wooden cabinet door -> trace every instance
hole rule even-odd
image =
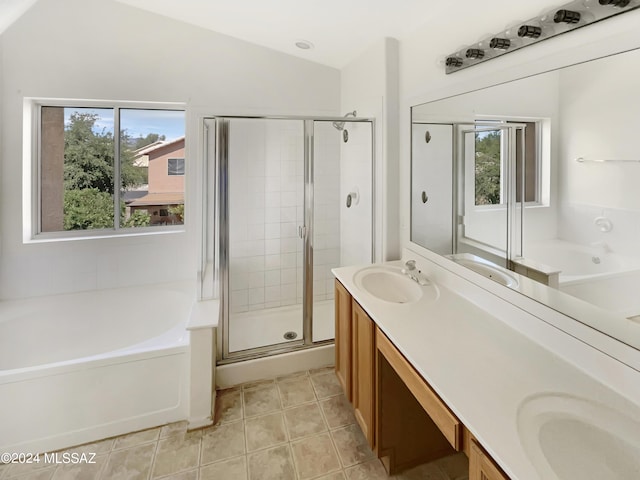
[[[357,302],[352,301],[352,376],[353,391],[352,400],[355,416],[371,448],[375,448],[375,430],[374,426],[375,414],[375,324]]]
[[[479,447],[475,441],[471,441],[469,463],[469,480],[509,480],[509,479],[487,454]]]
[[[352,401],[352,330],[352,299],[350,294],[336,278],[335,283],[335,294],[334,298],[335,306],[335,372],[348,400]]]

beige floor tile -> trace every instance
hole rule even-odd
[[[335,372],[335,368],[334,364],[329,366],[322,367],[314,369],[313,369],[309,371],[309,375],[313,376],[316,375],[320,375]]]
[[[51,480],[94,480],[98,478],[108,462],[109,454],[103,454],[101,455],[97,455],[91,460],[96,463],[79,463],[73,464],[71,463],[58,466]]]
[[[325,476],[320,477],[315,480],[347,480],[343,471],[338,471]]]
[[[159,438],[160,428],[155,428],[153,429],[136,432],[118,437],[115,439],[115,443],[112,449],[121,449],[139,445],[155,441]]]
[[[351,424],[356,422],[352,407],[344,395],[338,395],[325,400],[318,401],[330,429]]]
[[[318,404],[314,402],[289,409],[283,411],[285,422],[289,435],[290,440],[293,440],[327,431],[327,427]]]
[[[243,398],[244,414],[245,418],[253,416],[256,416],[277,411],[282,409],[279,394],[275,382],[269,385],[243,391]]]
[[[402,472],[392,477],[395,480],[450,480],[432,461],[431,463],[420,465]]]
[[[199,431],[192,434],[175,435],[162,439],[158,442],[152,474],[152,478],[175,474],[196,468],[199,466],[201,440],[201,432]]]
[[[341,465],[332,442],[328,433],[310,437],[292,443],[291,447],[295,464],[301,480],[315,477],[335,471],[340,470]]]
[[[242,390],[236,390],[234,391],[220,395],[216,398],[214,420],[216,424],[236,421],[242,419],[243,415],[242,410]]]
[[[271,385],[275,383],[275,379],[271,378],[273,379],[264,379],[246,383],[242,385],[242,390],[246,390],[250,389],[263,387]]]
[[[247,455],[249,480],[295,480],[296,476],[290,450],[289,445],[283,445],[270,449],[264,450]]]
[[[155,442],[120,450],[112,451],[107,464],[100,478],[104,480],[118,479],[119,480],[145,480],[149,477],[154,453],[156,446]]]
[[[65,450],[66,451],[72,453],[94,453],[98,455],[110,452],[115,442],[115,439],[112,438],[103,440],[86,444],[85,444]]]
[[[200,468],[200,475],[199,480],[247,480],[247,473],[246,456],[242,456],[208,465]]]
[[[345,469],[345,473],[348,480],[386,480],[390,477],[388,477],[384,468],[378,459],[374,459],[364,463]]]
[[[304,370],[302,371],[301,371],[286,375],[282,376],[276,377],[276,382],[285,382],[290,380],[299,378],[304,377],[308,377],[308,371]]]
[[[316,399],[313,388],[308,377],[304,376],[277,383],[283,408],[286,408],[317,400]]]
[[[319,399],[325,398],[343,393],[342,388],[334,372],[333,371],[323,374],[311,375],[311,380],[313,384],[316,394]]]
[[[202,442],[201,465],[204,465],[237,456],[245,453],[245,435],[244,424],[241,420],[237,422],[219,425],[205,429],[202,436]]]
[[[364,462],[374,457],[374,454],[368,445],[367,441],[358,425],[354,424],[331,431],[332,436],[343,465],[347,467]]]
[[[468,476],[469,468],[469,463],[467,457],[462,453],[458,453],[437,460],[431,463],[438,467],[443,473],[447,479],[455,480],[462,479]]]
[[[247,451],[250,452],[274,446],[288,440],[284,424],[282,413],[278,412],[273,414],[252,418],[245,420],[245,424]]]
[[[6,464],[0,463],[0,479],[4,478],[10,467],[10,465]]]
[[[51,480],[52,477],[57,467],[48,465],[46,468],[42,468],[38,470],[16,476],[6,477],[12,480]]]
[[[175,435],[180,434],[184,435],[187,431],[188,423],[189,422],[184,421],[180,422],[177,422],[165,425],[161,429],[160,434],[160,438],[164,438]]]
[[[198,480],[198,469],[187,471],[176,474],[164,477],[163,476],[161,480]]]
[[[36,473],[37,472],[53,466],[48,463],[44,463],[42,455],[40,458],[40,462],[26,463],[13,463],[5,466],[6,469],[5,478],[11,478],[23,475]],[[55,466],[53,468],[55,471]]]

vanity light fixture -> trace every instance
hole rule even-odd
[[[538,17],[527,21],[461,49],[447,56],[444,63],[446,73],[449,74],[503,55],[507,53],[575,29],[636,9],[640,7],[640,0],[576,0],[545,13]]]

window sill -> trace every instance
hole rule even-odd
[[[130,228],[117,230],[110,229],[106,230],[53,232],[41,233],[24,239],[23,244],[36,244],[58,242],[69,242],[119,238],[128,238],[149,236],[166,235],[185,233],[186,229],[184,225],[174,225],[176,226],[154,227],[140,227],[133,229]]]

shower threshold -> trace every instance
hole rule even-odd
[[[299,342],[303,339],[303,323],[302,304],[230,314],[229,323],[229,349],[230,353],[273,345],[280,345],[284,343]],[[335,338],[334,311],[334,300],[325,300],[313,303],[313,343]],[[291,333],[297,334],[295,338],[285,338],[285,334],[291,337]]]

